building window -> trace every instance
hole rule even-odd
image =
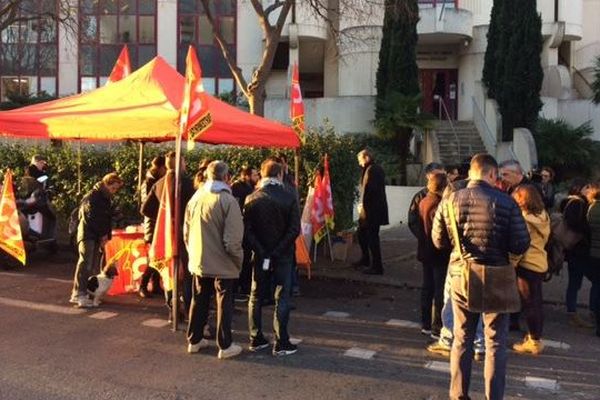
[[[15,17],[16,22],[0,32],[0,101],[6,101],[10,95],[38,95],[44,93],[51,96],[56,96],[57,92],[58,48],[57,35],[58,23],[50,18],[36,18],[45,12],[55,13],[57,5],[54,0],[41,0],[28,4],[26,12],[24,6]]]
[[[80,19],[79,36],[79,87],[81,92],[89,91],[104,85],[113,67],[124,44],[128,46],[133,71],[145,64],[156,56],[156,32],[157,0],[79,0]]]
[[[201,0],[178,0],[178,57],[177,68],[180,73],[185,74],[185,60],[190,43],[195,46],[202,67],[204,88],[208,93],[215,94],[228,93],[234,91],[235,87],[234,81],[230,70],[215,39],[212,28],[204,10]],[[237,0],[210,0],[211,14],[217,19],[217,28],[227,45],[231,54],[236,55],[236,20]]]

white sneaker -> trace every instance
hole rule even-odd
[[[208,348],[209,344],[208,340],[204,339],[201,339],[198,343],[194,344],[190,343],[191,344],[188,344],[187,352],[191,354],[199,352],[202,349]]]
[[[93,303],[89,298],[88,296],[79,296],[77,302],[77,307],[80,308],[89,308],[93,307]]]
[[[219,350],[218,357],[220,359],[225,359],[237,356],[238,355],[242,352],[242,347],[234,343],[232,343],[228,348],[223,350]]]
[[[72,293],[72,294],[69,300],[69,303],[74,304],[78,304],[78,300],[79,296],[77,293]]]

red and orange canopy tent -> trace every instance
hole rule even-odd
[[[21,138],[58,139],[81,139],[99,141],[124,140],[151,141],[157,142],[175,140],[179,131],[178,120],[183,94],[184,78],[161,57],[156,57],[147,64],[122,80],[89,92],[0,113],[0,135]],[[298,137],[290,127],[242,111],[211,96],[207,96],[212,119],[211,127],[195,139],[203,143],[261,147],[297,148],[301,145]]]

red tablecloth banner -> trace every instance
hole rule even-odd
[[[137,291],[139,286],[139,282],[143,273],[148,266],[148,261],[147,246],[143,239],[143,233],[128,233],[122,230],[113,230],[112,239],[105,244],[105,264],[115,263],[117,267],[119,275],[114,278],[112,286],[108,293],[110,295],[117,295]]]

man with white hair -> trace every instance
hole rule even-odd
[[[216,292],[217,314],[217,344],[219,348],[218,358],[223,359],[240,355],[242,347],[232,342],[231,326],[233,313],[233,293],[236,280],[239,276],[243,258],[242,241],[244,229],[240,208],[237,200],[231,193],[231,189],[227,183],[229,176],[227,164],[221,161],[212,161],[206,169],[207,181],[198,189],[189,202],[186,208],[183,231],[185,244],[189,255],[188,269],[192,275],[193,294],[187,334],[188,338],[188,353],[195,353],[208,346],[208,341],[203,338],[203,331],[208,319],[210,299]]]

